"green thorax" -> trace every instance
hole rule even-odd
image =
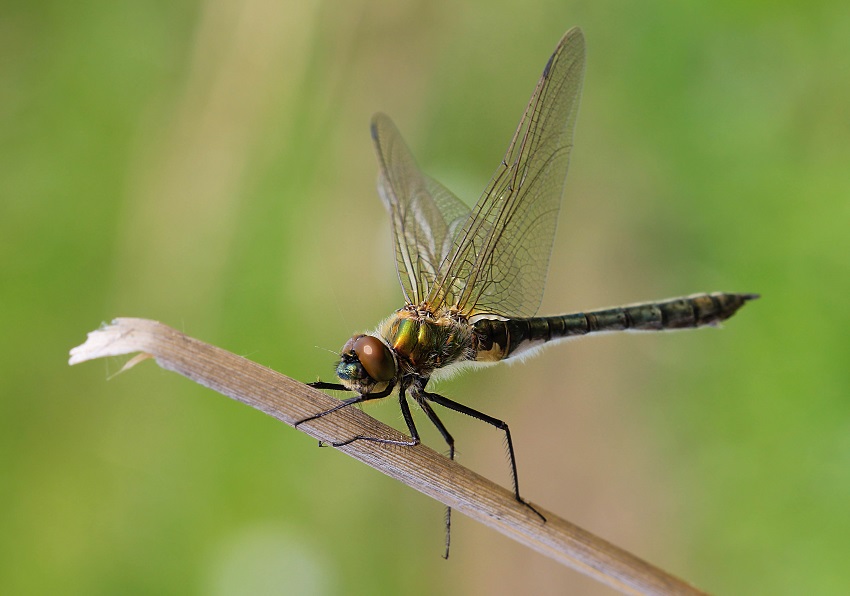
[[[395,313],[382,323],[377,331],[397,354],[402,374],[414,373],[427,378],[435,370],[453,363],[473,358],[474,352],[472,345],[472,327],[465,322],[446,315],[438,316],[403,308]]]

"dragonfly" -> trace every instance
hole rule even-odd
[[[370,127],[379,163],[378,191],[391,220],[398,277],[404,297],[405,305],[385,319],[373,333],[357,333],[344,344],[336,370],[339,383],[311,382],[316,389],[353,391],[354,395],[334,407],[299,421],[296,426],[353,405],[384,398],[396,391],[410,441],[358,435],[330,444],[336,448],[358,441],[407,446],[419,445],[420,440],[408,399],[418,405],[448,445],[448,458],[455,458],[455,440],[432,407],[441,406],[489,424],[505,433],[514,497],[545,522],[545,517],[520,495],[514,447],[508,423],[426,389],[430,381],[464,365],[489,364],[526,358],[544,346],[579,336],[612,331],[655,331],[718,325],[757,294],[715,292],[556,316],[535,316],[541,302],[566,179],[585,68],[585,39],[579,27],[566,31],[546,64],[504,157],[472,210],[440,183],[420,170],[394,123],[386,115],[376,114]],[[449,556],[451,509],[447,509],[445,557]]]

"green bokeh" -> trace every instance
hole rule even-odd
[[[107,381],[122,365],[117,360],[67,367],[67,352],[103,321],[120,315],[154,318],[303,380],[331,375],[334,351],[355,331],[370,327],[400,305],[385,215],[374,191],[376,168],[367,127],[372,111],[390,112],[425,168],[471,203],[498,162],[547,56],[565,29],[582,25],[588,42],[587,72],[570,177],[543,310],[557,312],[711,290],[760,292],[763,296],[719,331],[602,338],[553,348],[531,363],[469,375],[441,386],[444,393],[512,422],[526,497],[712,592],[746,594],[850,593],[850,346],[845,295],[850,295],[850,7],[841,3],[584,3],[404,2],[254,2],[240,3],[4,3],[0,9],[0,413],[0,594],[375,593],[610,593],[606,589],[457,516],[452,560],[441,561],[442,507],[263,415],[147,363]],[[496,432],[448,415],[464,462],[507,484],[507,465]],[[393,403],[369,411],[397,424]]]

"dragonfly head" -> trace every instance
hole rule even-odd
[[[379,386],[384,386],[395,378],[397,371],[397,362],[394,354],[385,343],[375,336],[361,334],[353,337],[343,346],[340,362],[337,367],[336,374],[344,384],[352,390],[362,394],[370,393]]]

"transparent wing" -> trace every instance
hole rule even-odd
[[[584,72],[585,44],[581,29],[573,28],[564,35],[546,66],[520,122],[501,165],[456,237],[452,251],[441,265],[434,284],[426,299],[433,307],[454,306],[464,314],[491,313],[512,316],[533,316],[541,301],[568,165]]]
[[[379,113],[373,117],[371,130],[380,166],[378,185],[379,194],[390,216],[395,244],[398,276],[408,304],[421,304],[435,280],[439,268],[453,247],[453,240],[462,224],[469,219],[470,209],[441,184],[420,171],[412,155],[389,116]]]

